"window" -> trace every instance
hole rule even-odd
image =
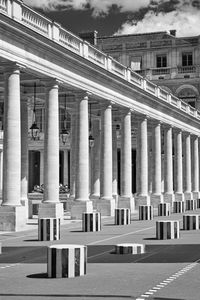
[[[192,66],[193,64],[193,59],[192,52],[184,52],[186,53],[182,53],[182,66]]]
[[[167,67],[167,57],[164,53],[164,55],[157,55],[156,60],[156,67],[159,68]]]
[[[141,70],[142,65],[142,61],[141,56],[137,56],[135,57],[131,57],[130,60],[130,66],[132,70]]]

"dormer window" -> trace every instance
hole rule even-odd
[[[167,67],[167,58],[166,54],[162,54],[164,55],[157,55],[156,60],[156,67],[158,68],[162,68]]]
[[[192,66],[193,64],[193,57],[192,52],[185,52],[183,53],[182,54],[182,66]]]

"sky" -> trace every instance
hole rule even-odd
[[[148,32],[163,31],[174,29],[176,30],[176,35],[180,37],[200,35],[200,0],[23,0],[24,3],[38,10],[51,19],[59,23],[67,29],[77,34],[81,32],[92,31],[96,30],[98,32],[98,36],[103,36],[133,34]]]

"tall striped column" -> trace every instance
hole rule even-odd
[[[46,88],[45,111],[45,123],[44,146],[44,192],[43,203],[39,205],[39,210],[38,214],[39,218],[59,218],[63,217],[63,205],[59,201],[59,114],[58,85],[58,80],[45,80]]]
[[[0,208],[0,231],[15,231],[22,230],[26,223],[26,214],[25,207],[21,206],[21,125],[20,102],[20,66],[14,63],[9,65],[5,69],[5,74],[4,109],[4,128],[3,151],[3,186],[2,205]]]

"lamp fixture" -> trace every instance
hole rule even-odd
[[[67,115],[66,98],[66,93],[65,95],[65,101],[64,114],[63,127],[60,133],[61,140],[64,145],[65,145],[67,141],[69,136],[69,132],[67,128],[68,124]]]
[[[34,140],[39,140],[40,136],[39,138],[39,133],[40,131],[38,125],[37,127],[36,118],[36,82],[34,82],[34,97],[33,101],[34,99],[33,108],[33,122],[30,128],[31,132],[31,139]]]
[[[91,132],[92,130],[92,123],[91,116],[92,118],[91,111],[91,103],[89,104],[90,106],[89,107],[90,109],[89,114],[90,112],[89,123],[89,146],[92,148],[94,145],[94,137],[93,137]]]

